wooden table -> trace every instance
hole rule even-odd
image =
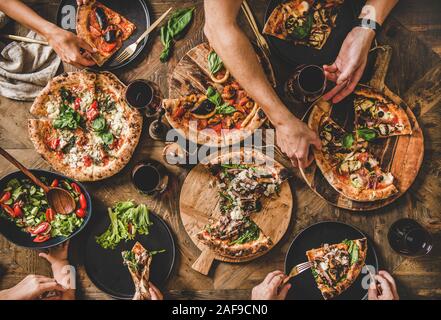
[[[167,192],[157,199],[139,195],[131,185],[129,177],[130,168],[141,159],[150,158],[162,160],[161,154],[164,143],[151,140],[144,127],[142,138],[131,162],[122,172],[111,178],[101,182],[87,184],[87,188],[93,196],[95,215],[105,215],[104,208],[119,200],[131,199],[145,203],[155,212],[165,219],[174,231],[178,253],[175,269],[164,291],[168,297],[180,299],[248,299],[252,287],[261,281],[268,272],[282,268],[285,255],[292,238],[301,230],[314,222],[331,220],[347,222],[363,230],[375,243],[382,267],[392,272],[398,283],[402,298],[441,298],[441,107],[441,3],[435,0],[403,1],[396,7],[386,25],[380,40],[392,46],[394,50],[392,61],[386,82],[391,89],[402,97],[413,107],[424,130],[426,151],[424,163],[416,182],[406,195],[388,207],[373,212],[353,213],[330,206],[311,191],[297,174],[292,182],[295,204],[293,217],[286,235],[270,253],[252,262],[241,264],[216,263],[208,277],[200,275],[191,269],[191,265],[200,253],[185,232],[179,217],[178,198],[180,187],[188,171],[181,168],[166,166],[173,175]],[[149,79],[159,84],[167,97],[167,76],[179,59],[190,49],[204,40],[202,1],[150,0],[150,5],[156,18],[172,5],[176,7],[192,5],[197,1],[197,9],[194,22],[185,39],[178,42],[172,58],[168,64],[161,64],[158,59],[161,47],[158,35],[153,36],[141,57],[127,69],[116,73],[124,81],[140,78]],[[28,167],[49,169],[48,165],[36,153],[28,137],[26,123],[29,113],[30,103],[17,102],[0,97],[0,145],[8,150]],[[389,226],[400,217],[413,217],[426,226],[434,235],[435,247],[431,255],[416,259],[403,258],[391,250],[386,237]],[[0,289],[11,287],[28,274],[50,275],[49,265],[38,256],[37,252],[16,247],[0,236]],[[78,297],[86,299],[105,299],[109,297],[97,289],[88,279],[81,262],[80,247],[84,240],[81,236],[71,243],[71,261],[78,266]],[[58,0],[32,0],[28,1],[40,14],[54,21]],[[265,1],[252,0],[250,4],[261,24],[266,6]],[[0,176],[15,169],[4,160],[0,158]],[[306,108],[297,106],[293,111],[298,117],[302,115]],[[251,38],[250,30],[241,15],[240,22]],[[17,26],[11,26],[12,30],[23,35],[24,30]],[[278,74],[281,62],[274,60]]]

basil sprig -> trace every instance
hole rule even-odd
[[[231,114],[235,112],[236,112],[236,110],[234,106],[229,105],[229,104],[224,102],[220,94],[217,90],[212,87],[209,87],[206,93],[208,100],[212,102],[216,107],[216,113],[221,114]]]
[[[108,127],[105,119],[103,116],[99,116],[93,121],[91,126],[94,131],[98,133],[98,135],[101,139],[105,145],[109,146],[109,145],[113,144],[114,140],[114,137],[112,133],[108,131]]]
[[[218,72],[223,68],[223,63],[222,61],[215,51],[211,51],[208,56],[208,68],[211,74],[214,75]]]
[[[376,130],[368,128],[359,128],[361,129],[357,129],[357,136],[366,141],[371,141],[377,138],[378,136],[378,134]]]
[[[186,8],[175,11],[171,17],[164,26],[160,29],[160,35],[161,41],[164,47],[163,51],[161,53],[160,57],[160,61],[164,63],[169,59],[173,45],[173,41],[177,39],[179,34],[186,29],[191,22],[193,17],[193,13],[196,7],[192,7],[190,8]]]
[[[81,119],[81,117],[79,113],[78,113],[72,108],[64,104],[63,103],[60,107],[60,111],[59,115],[53,122],[53,124],[54,128],[59,129],[67,129],[74,130],[79,126]]]

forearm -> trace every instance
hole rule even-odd
[[[293,116],[284,105],[265,76],[263,69],[260,65],[255,52],[249,41],[245,35],[235,23],[218,25],[207,23],[205,27],[205,33],[211,45],[221,58],[227,68],[247,92],[263,109],[272,123],[276,126]]]
[[[361,18],[373,19],[381,25],[382,25],[391,11],[398,2],[398,0],[368,0],[360,15],[360,19]]]
[[[18,0],[0,0],[0,11],[2,11],[9,17],[30,29],[31,29],[47,38],[52,31],[58,27],[52,23],[51,23],[40,16],[34,11],[22,2]]]

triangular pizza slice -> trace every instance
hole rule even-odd
[[[136,242],[131,251],[124,251],[121,253],[123,258],[124,263],[128,268],[135,286],[135,291],[134,300],[150,300],[151,296],[149,292],[149,287],[150,267],[152,260],[152,255],[138,242]]]
[[[311,270],[320,291],[325,299],[331,299],[339,295],[350,287],[358,277],[365,263],[367,251],[367,238],[355,240],[345,240],[341,243],[329,245],[325,244],[320,248],[307,251],[306,255],[308,259],[312,264]]]

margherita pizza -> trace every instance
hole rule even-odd
[[[252,256],[267,250],[272,246],[272,241],[259,227],[252,219],[251,214],[261,211],[262,206],[261,201],[263,197],[277,197],[281,185],[289,176],[289,172],[279,164],[275,162],[266,162],[267,158],[260,153],[247,153],[243,151],[239,153],[230,153],[211,160],[207,165],[212,175],[216,177],[218,191],[221,199],[220,204],[221,217],[213,223],[206,226],[202,231],[197,234],[197,238],[213,250],[216,254],[232,258],[240,258]],[[245,157],[252,154],[255,156],[253,164],[246,161]]]
[[[123,98],[124,86],[112,73],[94,73],[84,71],[64,74],[53,79],[45,88],[35,100],[29,112],[40,119],[29,119],[29,131],[30,137],[36,149],[51,165],[55,169],[75,179],[82,181],[91,181],[100,180],[113,175],[121,170],[130,159],[139,139],[142,126],[142,117],[138,111],[129,107]]]
[[[310,0],[306,1],[298,0],[291,0],[278,5],[271,14],[263,30],[265,34],[271,35],[283,40],[290,40],[297,44],[313,47],[320,50],[325,44],[330,35],[332,30],[335,26],[338,12],[338,8],[345,0]]]
[[[97,49],[97,52],[92,54],[93,60],[100,66],[104,64],[113,54],[121,48],[123,41],[127,40],[132,34],[136,28],[136,26],[118,13],[114,11],[97,1],[91,1],[86,5],[79,6],[77,14],[77,20],[76,27],[78,36],[83,39],[93,48]]]
[[[344,240],[342,243],[330,245],[326,244],[322,247],[317,249],[313,249],[306,252],[309,261],[313,264],[311,268],[314,277],[320,291],[325,299],[330,299],[339,295],[350,287],[358,277],[365,263],[367,251],[367,238],[356,240]]]

